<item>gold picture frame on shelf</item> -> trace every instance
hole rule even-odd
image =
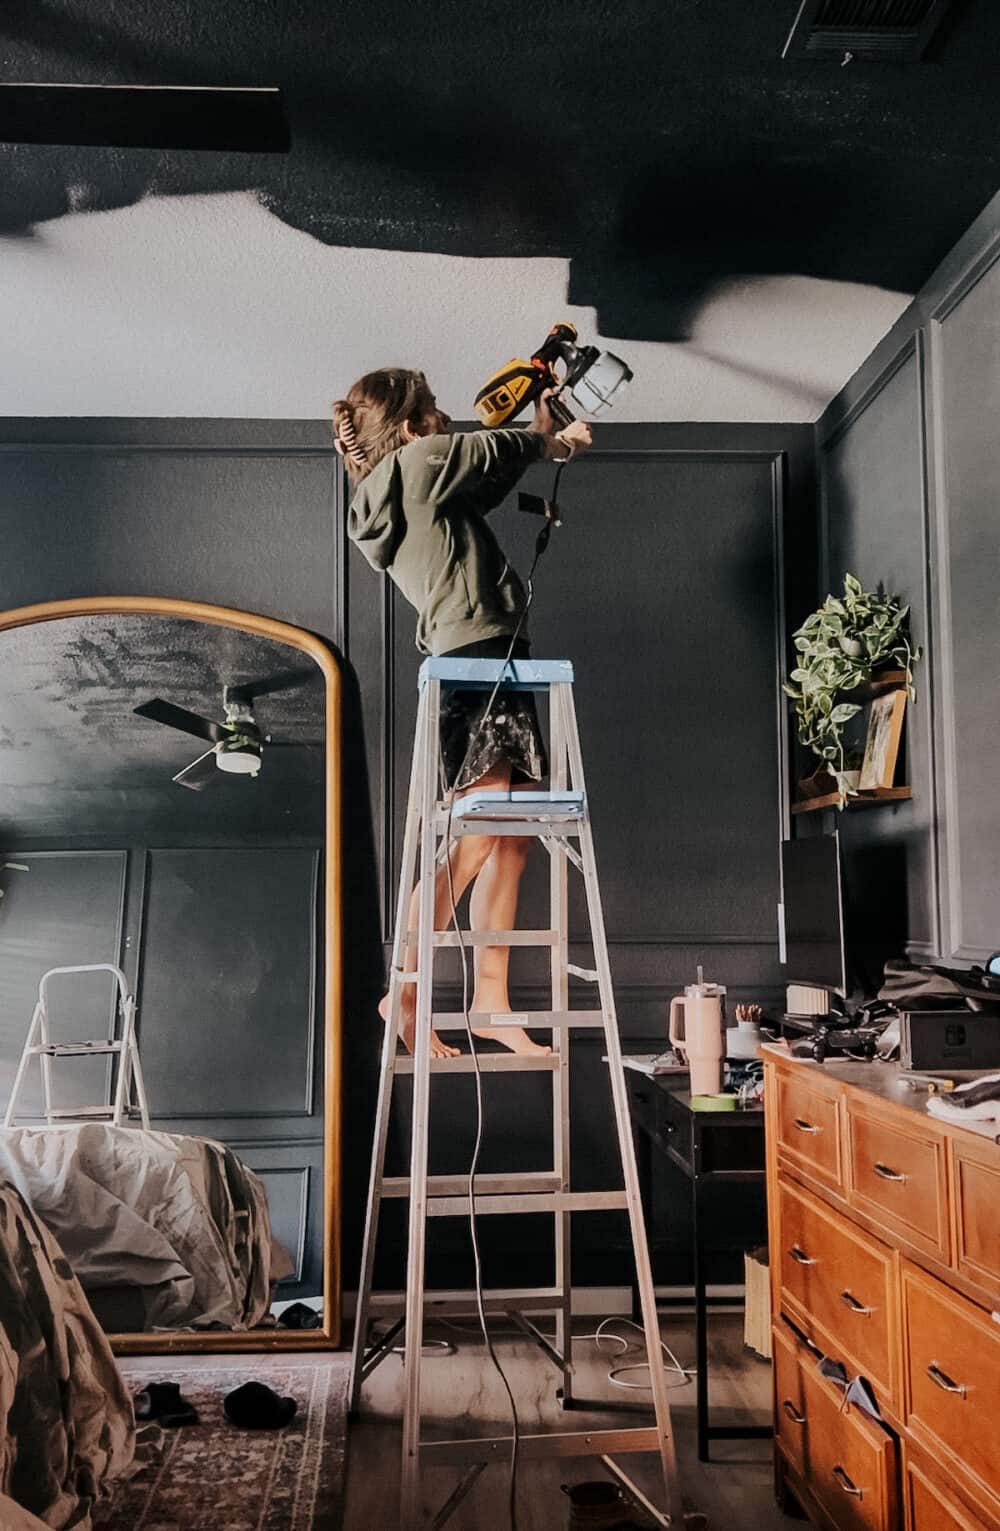
[[[908,692],[903,688],[898,688],[873,699],[869,706],[864,755],[859,782],[861,792],[893,788]]]

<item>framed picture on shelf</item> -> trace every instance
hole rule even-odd
[[[901,688],[889,692],[871,701],[869,708],[865,748],[858,789],[862,791],[893,787],[907,697],[907,691]]]

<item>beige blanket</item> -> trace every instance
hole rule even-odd
[[[92,1506],[104,1483],[121,1475],[133,1460],[135,1433],[132,1404],[105,1338],[57,1242],[12,1186],[0,1185],[0,1524],[20,1530],[34,1525],[33,1515],[56,1531],[90,1531]],[[10,1500],[23,1511],[7,1513]]]
[[[23,1127],[0,1130],[0,1177],[13,1183],[53,1233],[85,1289],[132,1286],[142,1290],[146,1329],[179,1327],[243,1329],[254,1326],[269,1308],[272,1273],[271,1237],[266,1194],[260,1181],[231,1150],[211,1140],[97,1122],[53,1127]]]

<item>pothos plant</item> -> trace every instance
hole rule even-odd
[[[792,636],[798,661],[783,689],[793,701],[799,741],[828,766],[841,791],[849,790],[845,778],[847,762],[844,738],[844,726],[861,711],[862,704],[843,699],[841,695],[871,681],[879,668],[902,668],[909,697],[914,698],[912,664],[920,658],[920,650],[911,643],[909,633],[909,606],[886,594],[881,583],[875,593],[865,591],[857,578],[849,573],[845,575],[843,597],[830,595]]]

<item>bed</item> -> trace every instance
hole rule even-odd
[[[97,1123],[18,1127],[0,1131],[0,1178],[13,1184],[53,1234],[106,1328],[118,1331],[168,1329],[249,1329],[260,1323],[270,1305],[272,1284],[291,1271],[291,1260],[271,1236],[266,1194],[260,1180],[228,1147],[210,1139]]]

